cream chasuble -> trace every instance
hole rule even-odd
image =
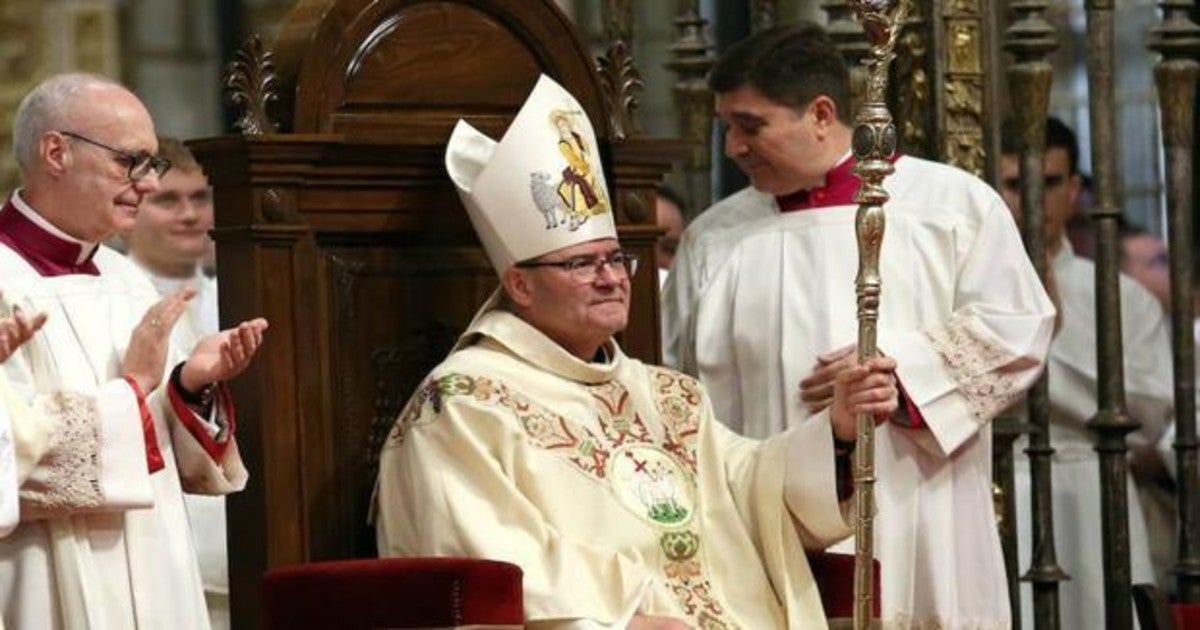
[[[1051,465],[1055,543],[1058,563],[1071,578],[1059,584],[1061,627],[1066,628],[1101,628],[1105,626],[1103,567],[1098,551],[1103,546],[1099,470],[1094,434],[1086,426],[1097,410],[1095,291],[1095,263],[1074,254],[1065,240],[1053,262],[1062,313],[1062,325],[1051,346],[1048,363],[1051,416],[1051,445],[1055,451]],[[1173,386],[1167,321],[1157,300],[1128,276],[1119,277],[1127,411],[1143,426],[1129,437],[1130,448],[1153,448],[1171,421],[1173,410]],[[1130,571],[1133,584],[1155,582],[1149,550],[1150,542],[1139,496],[1131,476],[1128,485]],[[1020,567],[1028,566],[1032,542],[1030,527],[1030,477],[1025,439],[1015,445],[1016,466],[1015,473]],[[1022,627],[1032,627],[1032,587],[1022,584]]]
[[[525,322],[502,310],[481,315],[454,351],[426,380],[399,417],[382,451],[375,507],[380,554],[476,556],[513,562],[524,570],[525,613],[532,627],[623,627],[633,612],[679,617],[699,628],[824,628],[826,623],[803,548],[821,548],[849,534],[850,501],[837,503],[832,433],[825,417],[762,442],[737,436],[715,421],[706,395],[692,378],[625,357],[615,343],[607,346],[608,363],[583,363]]]
[[[218,494],[242,489],[247,477],[232,436],[231,409],[219,404],[213,419],[201,420],[168,395],[166,381],[146,399],[163,468],[149,472],[148,450],[137,397],[121,373],[121,362],[133,328],[158,297],[143,273],[117,253],[101,245],[93,260],[100,275],[72,274],[43,277],[9,246],[0,246],[0,276],[3,280],[3,313],[18,305],[28,313],[44,311],[50,316],[42,331],[1,366],[15,392],[43,417],[56,420],[51,446],[21,488],[21,524],[0,543],[0,603],[8,629],[202,629],[210,627],[182,498],[183,491]]]
[[[918,408],[926,426],[915,430],[886,422],[876,433],[877,500],[876,553],[882,566],[883,619],[888,628],[1007,628],[1010,624],[1006,581],[991,497],[991,419],[1020,396],[1040,372],[1052,331],[1054,310],[1026,256],[1013,221],[999,196],[978,179],[951,167],[903,156],[884,185],[890,193],[881,258],[882,290],[878,329],[878,348],[898,362],[897,374],[908,400]],[[749,436],[760,437],[804,426],[809,415],[799,399],[799,382],[812,371],[819,355],[855,343],[857,330],[854,281],[857,271],[854,205],[841,205],[781,214],[774,198],[749,188],[711,207],[685,231],[664,296],[666,360],[700,377],[712,397],[716,417]]]

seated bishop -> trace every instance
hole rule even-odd
[[[891,359],[875,358],[846,372],[836,385],[835,403],[816,420],[762,441],[737,436],[714,418],[706,391],[691,377],[627,357],[612,336],[626,327],[636,257],[621,249],[592,126],[578,102],[560,86],[543,75],[500,142],[495,142],[460,120],[446,148],[446,166],[501,283],[446,358],[419,387],[395,423],[382,450],[374,507],[379,552],[385,556],[464,556],[508,561],[524,569],[524,609],[530,628],[823,628],[826,622],[804,549],[821,549],[851,534],[853,483],[848,474],[856,412],[884,419],[897,407]]]

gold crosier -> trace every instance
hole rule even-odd
[[[870,45],[870,53],[863,59],[869,73],[855,120],[852,148],[856,161],[854,172],[862,181],[854,199],[858,206],[855,224],[858,247],[858,269],[856,284],[858,330],[857,357],[860,363],[877,354],[877,323],[881,288],[879,257],[885,224],[883,205],[890,198],[882,186],[884,179],[895,171],[891,159],[897,147],[897,131],[886,103],[888,73],[898,35],[903,26],[909,7],[907,0],[851,0],[850,4],[864,29]],[[875,421],[871,414],[859,414],[856,419],[856,446],[853,458],[853,476],[856,490],[855,557],[853,626],[857,630],[865,630],[871,626],[873,590],[874,436]]]

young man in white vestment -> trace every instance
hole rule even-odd
[[[1078,168],[1079,149],[1075,134],[1055,117],[1047,121],[1044,179],[1045,241],[1061,323],[1051,343],[1048,364],[1052,458],[1051,474],[1056,560],[1071,579],[1059,584],[1059,609],[1062,628],[1104,628],[1104,571],[1098,551],[1102,546],[1102,518],[1098,456],[1095,449],[1095,434],[1086,427],[1097,411],[1097,357],[1095,263],[1074,253],[1066,235],[1066,225],[1082,186]],[[1141,464],[1133,469],[1162,469],[1161,465],[1145,465],[1159,460],[1155,445],[1171,421],[1173,412],[1173,386],[1167,322],[1158,301],[1132,279],[1123,275],[1119,279],[1127,411],[1142,426],[1128,437],[1133,459]],[[1139,496],[1131,477],[1128,492],[1130,569],[1133,583],[1156,582],[1150,555],[1150,542]],[[1024,440],[1017,442],[1015,476],[1020,567],[1028,566],[1032,541],[1030,527],[1030,475]],[[1016,217],[1021,215],[1017,147],[1008,123],[1003,137],[1000,170],[1001,193]],[[1030,586],[1022,586],[1023,627],[1032,627],[1032,592]],[[1170,531],[1159,535],[1170,549]]]
[[[157,156],[157,143],[150,115],[134,94],[108,78],[70,73],[51,77],[30,91],[19,107],[14,121],[14,151],[24,182],[0,212],[0,275],[4,284],[0,312],[46,313],[49,317],[41,330],[2,365],[10,385],[30,407],[57,421],[50,449],[20,488],[20,525],[0,543],[0,605],[8,629],[209,628],[208,616],[182,497],[183,492],[222,494],[242,489],[248,476],[237,452],[233,403],[222,383],[242,373],[256,353],[268,323],[259,318],[202,339],[184,361],[170,362],[170,332],[194,293],[187,289],[161,299],[145,275],[123,256],[98,243],[131,226],[142,198],[156,190],[170,163]]]
[[[889,359],[879,358],[846,371],[838,381],[832,407],[804,426],[762,442],[739,437],[714,420],[705,391],[693,378],[626,357],[613,338],[628,322],[630,280],[637,260],[620,249],[592,126],[574,98],[549,78],[542,77],[499,144],[460,120],[447,146],[446,165],[503,286],[480,312],[446,360],[431,373],[400,415],[382,450],[375,506],[378,544],[381,555],[449,555],[497,559],[516,563],[524,572],[525,611],[530,628],[582,629],[697,628],[823,628],[826,622],[803,549],[819,549],[850,534],[853,487],[847,472],[855,411],[885,417],[897,407]],[[553,187],[569,181],[554,122],[566,118],[590,152],[594,200],[584,216],[548,228],[533,181]],[[574,212],[567,195],[554,205],[558,212]]]
[[[890,196],[880,259],[882,290],[878,324],[878,349],[896,361],[902,412],[877,430],[876,465],[879,472],[875,550],[881,564],[883,621],[888,628],[1003,628],[1011,625],[1005,573],[992,502],[990,420],[1022,394],[1041,370],[1053,325],[1054,309],[1026,256],[1012,217],[995,191],[975,177],[952,167],[896,154],[894,173],[883,182]],[[727,50],[709,76],[727,153],[750,178],[751,186],[710,207],[687,228],[664,292],[663,319],[666,362],[698,377],[710,392],[716,416],[747,436],[761,437],[804,426],[830,403],[833,377],[852,362],[857,331],[855,282],[858,265],[853,196],[861,183],[853,171],[847,70],[836,47],[818,25],[808,23],[761,32]]]
[[[128,257],[145,272],[160,296],[165,297],[187,288],[195,292],[171,333],[171,346],[176,355],[170,361],[183,360],[201,339],[219,331],[217,282],[205,274],[202,266],[213,244],[209,234],[214,219],[211,189],[202,168],[188,148],[177,138],[159,137],[159,155],[171,162],[171,168],[160,178],[158,190],[146,196],[139,207],[134,226],[124,236]],[[213,630],[225,630],[230,626],[225,498],[219,495],[184,494],[185,504],[196,550]]]

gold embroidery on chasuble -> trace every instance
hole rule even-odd
[[[725,607],[715,595],[700,556],[701,538],[691,526],[696,510],[696,438],[699,427],[701,397],[695,379],[664,370],[649,367],[655,408],[661,417],[666,434],[654,437],[634,408],[629,391],[617,381],[585,386],[595,403],[599,432],[584,426],[530,400],[503,383],[487,378],[453,374],[425,383],[402,412],[389,439],[402,441],[410,427],[431,422],[449,396],[469,396],[482,403],[499,406],[511,412],[534,445],[571,463],[578,470],[608,485],[622,506],[660,532],[658,544],[665,560],[662,570],[668,586],[685,614],[703,630],[732,629],[738,627],[726,619]],[[422,412],[427,405],[435,412],[423,416]]]

